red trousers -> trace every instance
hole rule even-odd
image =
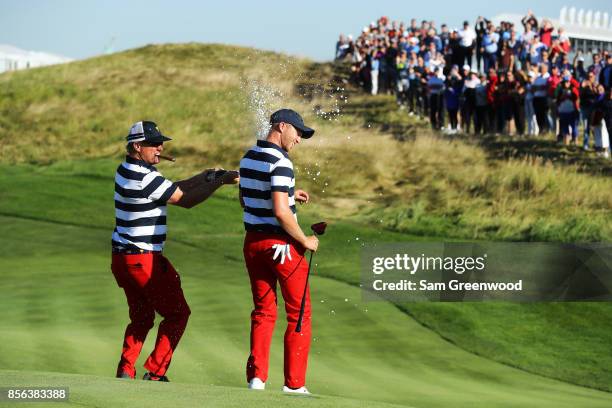
[[[284,336],[284,369],[285,385],[292,388],[304,386],[311,339],[311,310],[309,289],[307,292],[301,332],[296,334],[295,329],[299,314],[308,268],[308,262],[304,255],[306,250],[299,244],[290,238],[278,235],[253,232],[247,232],[244,244],[244,256],[250,279],[254,306],[251,316],[250,354],[247,363],[246,372],[247,382],[256,376],[265,382],[268,376],[269,353],[272,336],[277,316],[277,283],[279,283],[284,301],[288,324]],[[271,247],[275,244],[290,244],[291,261],[286,257],[284,263],[280,265],[280,255],[276,260],[272,260],[275,250]]]
[[[136,375],[135,364],[138,358],[147,335],[154,324],[155,312],[159,313],[164,319],[160,324],[154,349],[146,361],[144,367],[150,372],[159,376],[165,375],[171,360],[173,352],[184,332],[190,313],[190,309],[184,297],[179,276],[169,260],[159,253],[129,255],[123,254],[113,254],[111,269],[119,286],[124,289],[129,309],[130,322],[127,326],[125,333],[121,357],[117,370],[117,374],[126,373],[133,377]]]

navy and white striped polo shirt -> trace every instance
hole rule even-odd
[[[240,190],[245,204],[243,221],[247,231],[253,231],[286,235],[273,213],[273,205],[271,193],[277,191],[288,193],[289,205],[297,221],[294,191],[295,181],[292,163],[287,153],[282,148],[275,144],[264,140],[258,140],[256,145],[249,149],[240,162]]]
[[[126,161],[120,164],[117,170],[115,178],[115,215],[116,225],[112,237],[112,243],[114,247],[123,247],[129,249],[141,249],[155,251],[161,251],[166,238],[167,225],[166,227],[167,202],[176,190],[177,185],[166,179],[159,173],[155,167],[144,162],[127,156]]]

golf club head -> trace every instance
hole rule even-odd
[[[311,230],[317,235],[323,235],[325,232],[327,225],[327,223],[325,222],[320,222],[311,225]]]

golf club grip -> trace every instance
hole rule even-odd
[[[304,289],[301,304],[298,320],[296,326],[295,332],[300,334],[301,330],[301,327],[304,313],[305,309],[306,296],[307,292],[309,276],[311,268],[311,266],[313,255],[314,252],[311,251],[310,255],[307,275]]]

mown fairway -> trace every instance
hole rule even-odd
[[[144,405],[149,401],[187,406],[208,401],[214,406],[241,406],[254,403],[271,406],[286,401],[278,391],[282,384],[282,321],[277,328],[268,390],[264,393],[245,393],[244,365],[248,346],[250,295],[241,259],[242,226],[235,192],[231,187],[196,210],[171,209],[167,254],[179,270],[193,314],[170,371],[172,385],[127,383],[112,379],[127,315],[123,293],[116,285],[109,270],[109,235],[112,228],[112,171],[115,165],[109,160],[89,164],[82,162],[35,169],[29,166],[3,167],[0,233],[5,254],[0,261],[2,273],[1,322],[0,385],[52,384],[72,386],[72,402],[89,406],[117,406]],[[315,406],[375,406],[377,401],[421,407],[473,406],[548,406],[552,407],[609,406],[612,402],[611,394],[533,375],[469,353],[443,340],[388,302],[361,303],[359,288],[345,283],[347,275],[356,275],[360,242],[372,240],[398,240],[398,235],[359,226],[360,241],[355,241],[355,226],[337,221],[323,239],[316,275],[334,276],[334,270],[345,270],[334,279],[315,276],[312,281],[314,335],[308,382],[313,391],[325,397],[296,402]],[[102,377],[46,375],[39,372],[60,372]],[[362,401],[335,399],[326,396],[342,396]],[[306,222],[316,215],[303,210]],[[144,348],[150,350],[152,334]]]

